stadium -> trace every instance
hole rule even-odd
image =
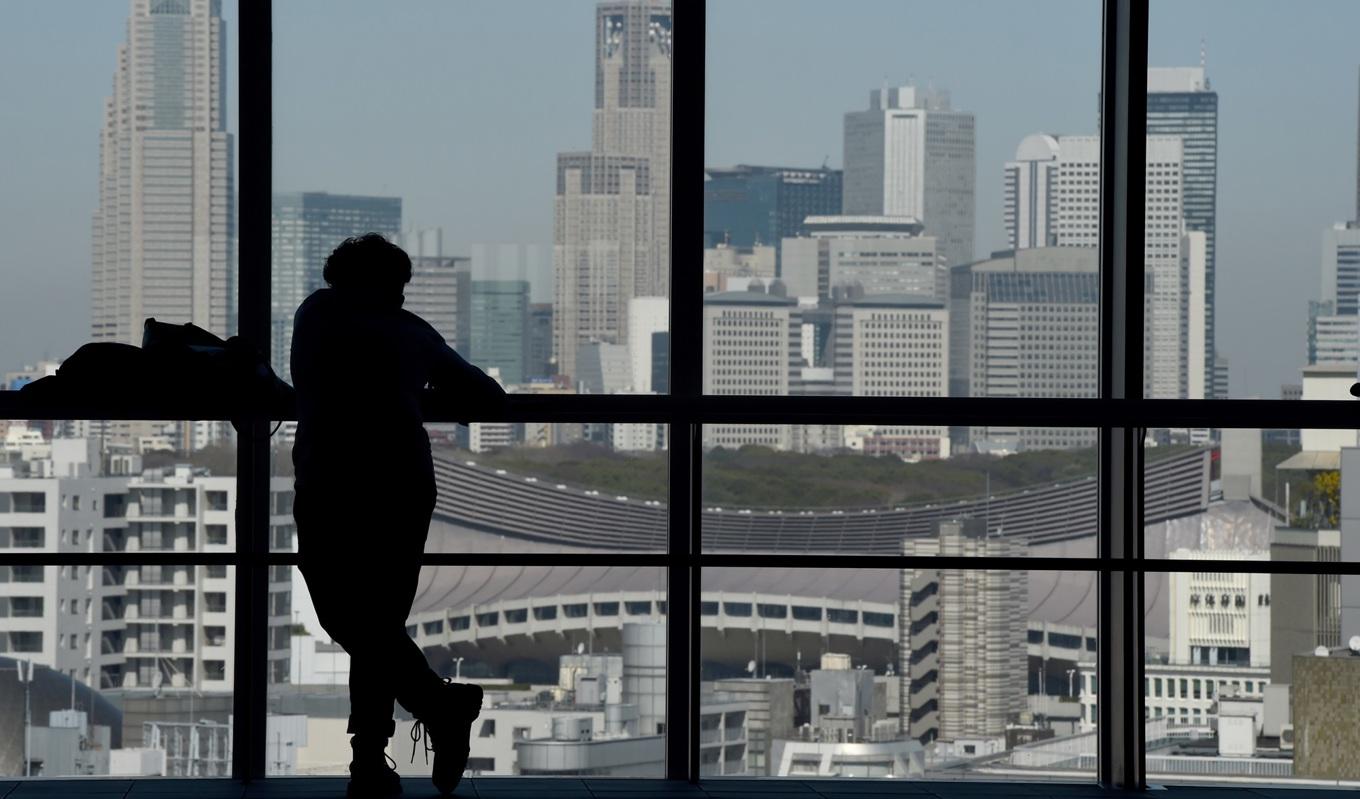
[[[504,676],[555,669],[556,656],[582,648],[618,652],[623,622],[665,621],[664,570],[644,567],[542,566],[439,566],[424,569],[409,627],[433,662],[468,673]],[[849,653],[854,662],[881,671],[894,661],[900,576],[896,570],[714,568],[704,570],[701,600],[702,657],[706,677],[744,673],[753,660],[759,673],[784,674],[828,651]],[[1095,476],[946,502],[835,510],[704,507],[701,518],[705,550],[720,553],[899,553],[903,538],[929,536],[942,518],[982,518],[991,535],[1023,540],[1031,557],[1095,557],[1099,507]],[[664,552],[667,520],[665,504],[519,475],[442,455],[435,458],[439,497],[426,549],[434,553]],[[1210,450],[1193,448],[1146,464],[1143,498],[1149,557],[1161,557],[1181,546],[1195,547],[1221,540],[1268,541],[1270,518],[1250,503],[1211,501]],[[1031,641],[1035,627],[1090,631],[1096,624],[1096,574],[1082,571],[1031,571],[1028,580]],[[1148,576],[1148,636],[1166,637],[1164,575]]]

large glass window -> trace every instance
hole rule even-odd
[[[486,689],[469,775],[1097,780],[1113,785],[1201,781],[1358,782],[1348,737],[1356,553],[1352,525],[1354,341],[1348,339],[1354,124],[1353,4],[1140,3],[1052,0],[1029,4],[788,0],[573,0],[561,3],[159,0],[87,7],[65,1],[15,6],[0,33],[0,173],[0,672],[0,708],[36,691],[27,747],[0,754],[0,776],[290,776],[346,773],[347,657],[317,613],[299,564],[292,462],[296,409],[193,395],[184,372],[147,374],[130,349],[73,359],[80,343],[138,345],[145,318],[241,336],[289,380],[293,313],[321,284],[325,257],[345,236],[378,231],[407,249],[414,267],[403,303],[513,395],[494,417],[426,399],[438,497],[405,631],[436,674]],[[316,500],[378,513],[372,547],[384,545],[384,420],[356,405],[343,454],[357,481]],[[411,720],[400,712],[391,752],[406,777],[429,772],[400,750]],[[355,364],[354,386],[385,379],[383,364]],[[1255,395],[1306,402],[1190,402]],[[0,723],[21,740],[17,711]]]
[[[1360,280],[1360,187],[1357,183],[1357,70],[1351,44],[1341,31],[1360,24],[1360,8],[1344,2],[1252,4],[1247,25],[1244,8],[1228,0],[1155,1],[1150,4],[1148,61],[1146,235],[1148,381],[1145,396],[1163,398],[1345,399],[1360,359],[1357,307]],[[1340,391],[1320,389],[1329,371],[1350,377]],[[1272,98],[1286,99],[1292,111],[1287,117],[1271,113]],[[1306,41],[1281,31],[1316,31]]]
[[[272,358],[278,372],[287,374],[294,312],[308,295],[325,285],[321,270],[330,251],[345,237],[376,231],[402,244],[414,261],[404,306],[428,320],[448,343],[515,393],[664,394],[670,276],[671,11],[664,3],[447,3],[424,0],[395,7],[351,0],[304,0],[274,5],[274,190],[272,216]]]

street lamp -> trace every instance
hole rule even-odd
[[[1075,669],[1068,669],[1067,674],[1069,678],[1069,697],[1073,696],[1075,695],[1073,679],[1076,671]]]
[[[455,658],[455,675],[454,680],[457,681],[461,678],[461,664],[465,658],[461,656]]]

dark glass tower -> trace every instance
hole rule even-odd
[[[276,372],[286,380],[290,379],[289,359],[294,313],[307,296],[324,285],[322,274],[325,261],[332,250],[347,237],[373,232],[394,238],[401,230],[401,198],[329,194],[324,192],[276,193],[272,199],[271,261],[272,265],[271,307],[272,362]]]
[[[781,274],[781,239],[805,234],[803,222],[806,217],[817,215],[840,215],[842,206],[842,171],[830,169],[805,169],[764,166],[739,165],[731,168],[708,168],[704,194],[704,224],[705,246],[726,243],[734,247],[750,247],[757,244],[774,246],[776,253],[776,274]]]
[[[1149,70],[1147,102],[1147,135],[1180,136],[1183,147],[1183,212],[1187,230],[1204,231],[1206,240],[1205,287],[1205,364],[1215,364],[1216,186],[1217,182],[1218,96],[1211,88],[1204,67],[1190,68],[1153,68]],[[1206,396],[1217,397],[1216,393],[1206,390]]]

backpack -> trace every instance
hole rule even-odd
[[[90,397],[101,397],[101,404],[112,409],[133,410],[167,402],[187,402],[196,407],[215,408],[234,413],[291,415],[296,395],[292,387],[277,376],[266,360],[238,336],[222,339],[190,323],[172,325],[149,318],[145,321],[142,347],[110,342],[94,342],[83,345],[62,363],[55,374],[25,385],[20,392],[47,405],[75,407],[88,403]]]

